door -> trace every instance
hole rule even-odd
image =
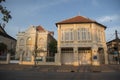
[[[87,65],[91,64],[91,51],[89,50],[81,50],[78,54],[78,60],[80,65]]]
[[[61,53],[61,60],[63,65],[72,65],[73,63],[73,53]]]

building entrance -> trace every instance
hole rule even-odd
[[[61,51],[61,60],[63,65],[72,65],[73,63],[73,56],[74,58],[73,53],[73,48],[62,48]]]
[[[89,48],[78,48],[78,59],[79,65],[87,65],[91,64],[91,49]]]

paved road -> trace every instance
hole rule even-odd
[[[120,65],[102,65],[98,67],[92,66],[86,66],[88,65],[84,66],[66,66],[64,65],[60,66],[56,66],[44,65],[40,65],[36,67],[30,66],[31,65],[26,65],[12,64],[0,64],[0,70],[17,70],[22,71],[20,70],[24,71],[22,70],[26,71],[30,71],[45,72],[72,72],[70,71],[79,72],[91,72],[95,71],[106,72],[120,72]]]
[[[41,72],[25,71],[18,71],[4,70],[0,70],[0,80],[120,80],[120,72],[63,72],[65,73],[61,72]]]

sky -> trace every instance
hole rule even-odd
[[[44,27],[45,29],[50,31],[54,31],[55,35],[54,36],[57,40],[57,28],[55,24],[56,23],[63,20],[79,15],[87,17],[100,23],[108,27],[106,29],[105,31],[106,35],[106,41],[109,41],[115,38],[115,30],[119,31],[118,32],[118,36],[120,37],[120,0],[6,0],[5,4],[3,1],[2,5],[6,6],[7,9],[11,11],[12,19],[7,24],[5,28],[6,32],[12,36],[13,37],[17,39],[17,36],[16,36],[19,31],[25,31],[29,27],[32,25],[36,26],[40,25]]]

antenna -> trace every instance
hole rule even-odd
[[[18,27],[18,34],[20,31],[20,27]]]
[[[80,12],[78,12],[78,16],[80,16]]]

